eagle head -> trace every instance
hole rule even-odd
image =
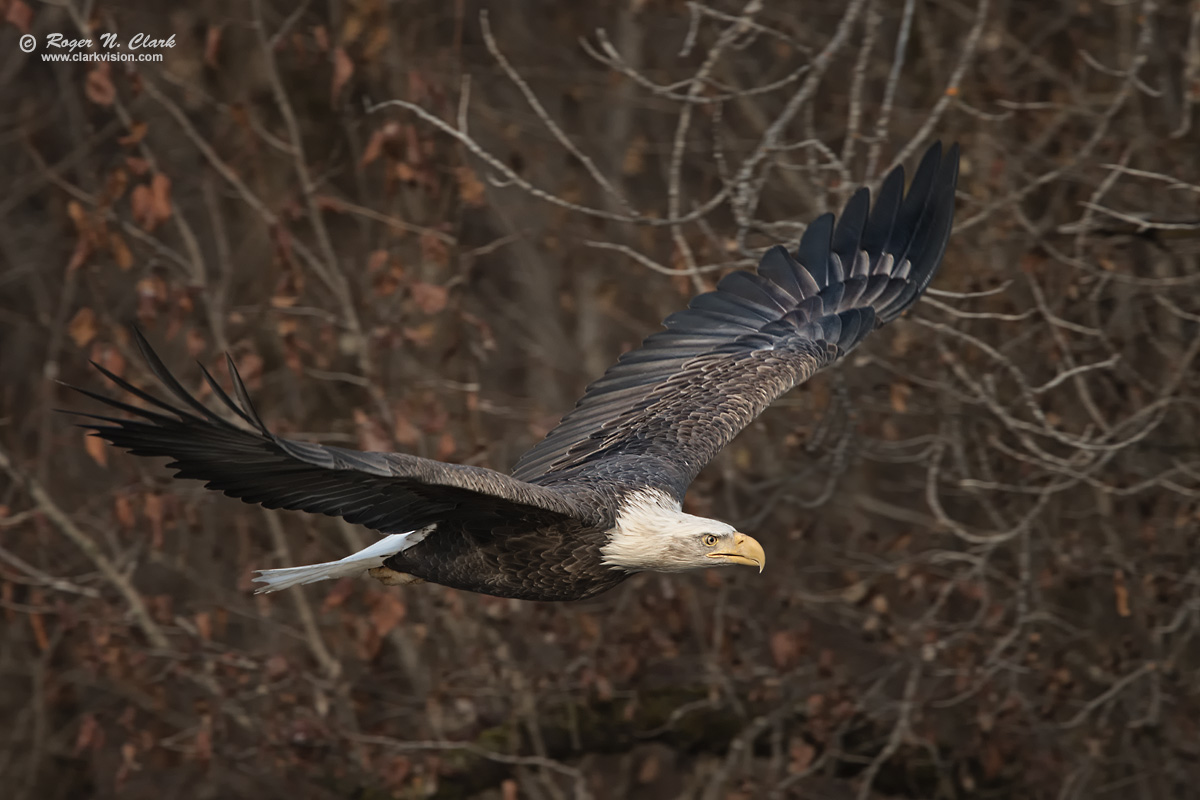
[[[609,540],[601,549],[606,565],[631,571],[677,572],[700,568],[727,565],[754,565],[761,572],[765,565],[765,551],[756,540],[723,522],[683,513],[678,502],[666,494],[646,491],[632,494],[621,503],[615,524],[609,531]]]

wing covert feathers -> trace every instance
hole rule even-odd
[[[640,348],[625,354],[598,380],[589,386],[580,401],[544,439],[521,457],[513,471],[514,478],[539,481],[611,454],[650,454],[674,463],[688,482],[713,455],[773,400],[825,364],[848,353],[872,330],[894,319],[915,302],[932,279],[942,259],[951,228],[958,166],[958,145],[944,153],[937,142],[924,154],[906,194],[903,167],[896,167],[884,180],[873,206],[868,188],[857,190],[838,217],[826,213],[809,224],[794,254],[779,245],[765,251],[756,273],[737,271],[722,278],[714,291],[694,297],[687,309],[666,317],[665,330],[649,335]]]

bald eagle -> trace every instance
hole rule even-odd
[[[958,167],[957,144],[944,154],[939,143],[926,151],[906,195],[900,166],[885,178],[873,208],[866,187],[852,195],[836,224],[833,214],[821,215],[807,227],[794,254],[779,245],[765,251],[756,273],[735,271],[665,320],[665,328],[619,359],[547,436],[519,459],[511,474],[395,453],[365,452],[292,440],[271,433],[256,411],[231,359],[232,399],[207,371],[202,376],[233,422],[202,404],[175,379],[139,332],[134,337],[150,369],[173,398],[165,401],[96,364],[109,380],[142,402],[136,405],[80,390],[129,416],[86,415],[85,429],[136,455],[169,457],[177,477],[204,480],[206,487],[260,506],[337,516],[383,535],[370,546],[339,561],[257,572],[264,592],[367,572],[389,586],[426,581],[495,596],[535,600],[575,600],[592,597],[640,571],[674,572],[721,565],[765,566],[765,550],[754,538],[723,522],[686,514],[680,508],[688,487],[706,463],[775,399],[857,346],[869,332],[897,317],[918,299],[940,265],[951,228]]]

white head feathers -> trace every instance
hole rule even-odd
[[[615,525],[610,531],[610,540],[601,550],[606,565],[636,571],[678,572],[718,564],[706,559],[711,545],[705,545],[705,536],[723,539],[733,536],[737,531],[727,523],[682,513],[680,504],[662,492],[647,490],[633,493],[621,504]]]

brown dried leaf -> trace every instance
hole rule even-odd
[[[300,377],[304,375],[304,363],[300,351],[292,337],[296,324],[294,320],[281,320],[278,324],[279,334],[284,341],[284,363],[295,376]],[[287,328],[290,322],[291,328]]]
[[[118,233],[114,231],[109,234],[109,248],[115,262],[120,270],[127,271],[133,266],[133,256],[127,244],[122,236]]]
[[[622,173],[627,176],[638,176],[645,170],[645,158],[648,142],[645,136],[637,133],[630,141],[623,156],[622,165]]]
[[[91,359],[104,367],[117,376],[123,376],[127,364],[124,357],[118,349],[110,344],[98,343],[92,347]],[[118,336],[124,344],[129,344],[128,334],[122,330],[117,331]]]
[[[21,34],[28,34],[30,30],[32,18],[32,11],[29,5],[22,0],[10,0],[5,15],[5,21],[17,28]]]
[[[286,674],[289,670],[289,663],[286,657],[281,654],[276,654],[267,659],[265,666],[265,670],[268,678],[272,680],[277,680]]]
[[[70,200],[67,205],[67,212],[77,232],[83,235],[89,233],[90,227],[87,213],[82,204],[74,200]]]
[[[208,345],[207,341],[201,333],[195,328],[190,328],[186,335],[186,347],[189,357],[197,360],[206,350]]]
[[[167,288],[164,280],[159,275],[151,275],[138,281],[135,286],[137,301],[137,310],[138,318],[144,322],[148,322],[156,318],[160,305],[164,303],[167,295]]]
[[[360,166],[366,166],[379,158],[383,151],[383,146],[385,135],[385,129],[379,129],[374,132],[369,140],[367,145],[360,160]]]
[[[264,363],[262,357],[256,353],[251,352],[238,357],[236,365],[239,373],[247,387],[254,389],[260,388],[263,374]]]
[[[97,204],[98,206],[107,207],[124,195],[130,177],[124,168],[116,167],[107,174],[102,194]]]
[[[154,550],[162,550],[164,543],[164,503],[161,495],[154,493],[144,495],[143,513],[146,519],[150,524],[152,536],[151,543]]]
[[[399,280],[391,271],[375,275],[372,281],[372,287],[377,296],[382,297],[388,297],[394,294],[401,285]]]
[[[449,264],[450,252],[445,241],[441,238],[430,232],[422,234],[419,241],[423,258],[428,262],[443,268]]]
[[[91,713],[86,713],[82,716],[74,747],[74,755],[77,757],[90,749],[97,748],[103,743],[103,733],[95,716]]]
[[[795,664],[800,657],[802,646],[799,636],[793,631],[777,631],[770,637],[769,646],[776,668],[785,669]]]
[[[445,431],[440,438],[437,453],[437,459],[443,461],[448,461],[457,449],[457,445],[453,436],[449,431]]]
[[[412,183],[416,182],[417,176],[416,172],[408,163],[400,162],[395,165],[395,175],[398,180],[405,183]]]
[[[30,622],[38,647],[41,652],[47,651],[50,647],[49,638],[47,633],[42,615],[39,613],[31,613],[29,616]]]
[[[369,614],[373,629],[379,638],[385,636],[402,622],[406,616],[406,606],[396,593],[384,591],[373,594],[374,603]]]
[[[148,130],[148,124],[142,120],[131,124],[127,134],[118,138],[119,143],[126,146],[132,146],[141,142],[144,138]]]
[[[96,436],[87,434],[84,438],[85,449],[88,455],[101,467],[106,467],[107,463],[108,449],[104,440]]]
[[[354,73],[354,64],[344,48],[338,46],[333,55],[333,73],[331,93],[331,103],[335,103],[342,90]]]
[[[67,267],[67,272],[72,272],[81,268],[92,254],[92,248],[88,238],[81,235],[76,244]]]
[[[460,197],[465,206],[472,207],[482,207],[485,202],[485,188],[474,172],[469,166],[463,165],[456,169]]]
[[[137,759],[137,747],[135,743],[126,741],[120,748],[121,758],[121,763],[114,777],[114,784],[118,790],[123,789],[131,774],[142,770],[142,765]]]
[[[443,310],[447,304],[448,291],[445,287],[433,284],[418,282],[414,282],[410,288],[411,294],[418,307],[426,314],[434,314]]]
[[[886,597],[880,593],[871,598],[870,603],[872,610],[881,615],[886,614],[889,608],[889,603]]]
[[[136,223],[144,229],[151,229],[155,223],[153,215],[153,199],[150,188],[144,184],[138,184],[130,194],[131,213]]]
[[[299,329],[299,322],[294,318],[280,316],[276,323],[277,334],[283,339],[287,339],[295,335]]]
[[[386,785],[394,791],[402,789],[411,771],[411,760],[407,757],[400,754],[389,759],[381,769],[380,773]]]
[[[200,726],[195,737],[193,754],[196,760],[205,763],[211,761],[213,754],[213,748],[211,722],[211,718],[206,715],[204,719],[205,723]]]
[[[983,749],[983,768],[984,774],[988,779],[993,779],[1000,775],[1004,768],[1007,762],[1002,752],[995,742],[988,742]]]
[[[367,15],[362,13],[361,6],[352,12],[346,15],[341,32],[341,41],[348,43],[352,43],[357,40],[366,26],[367,22]]]
[[[912,389],[908,384],[901,381],[898,381],[891,384],[890,391],[890,399],[892,408],[896,413],[903,414],[907,412],[908,408],[908,399],[911,394]]]
[[[219,25],[210,25],[207,30],[206,34],[203,59],[205,65],[212,69],[218,68],[218,57],[222,31]]]
[[[388,452],[392,449],[382,426],[361,409],[356,409],[352,412],[357,431],[357,437],[359,448],[365,451]]]
[[[416,326],[407,326],[402,329],[402,333],[405,338],[415,346],[419,348],[426,347],[432,342],[434,333],[434,324],[427,322]]]
[[[323,611],[329,611],[341,607],[347,600],[353,592],[355,585],[353,581],[345,580],[336,583],[332,589],[327,593],[323,602],[322,607]]]
[[[172,209],[170,195],[171,181],[165,174],[156,173],[151,180],[151,189],[155,216],[158,221],[164,221],[171,217]]]
[[[893,332],[891,346],[891,350],[894,355],[901,357],[906,355],[917,340],[916,325],[903,325],[897,327]]]
[[[149,169],[149,162],[142,158],[133,156],[128,156],[125,160],[126,165],[135,176],[139,177],[145,174]]]
[[[68,334],[78,347],[85,347],[98,335],[98,329],[94,311],[88,307],[82,307],[76,313],[68,324]]]
[[[802,738],[793,742],[789,748],[789,754],[791,758],[788,768],[789,773],[794,774],[802,772],[810,766],[816,754],[816,749]]]
[[[195,613],[194,620],[198,634],[204,641],[211,641],[212,637],[212,622],[211,613],[204,611]]]
[[[389,255],[387,250],[383,249],[378,249],[371,252],[368,258],[367,266],[368,274],[374,275],[387,266]]]
[[[1123,572],[1119,570],[1114,574],[1114,587],[1116,610],[1120,617],[1125,618],[1131,616],[1130,599],[1129,591],[1125,583]]]
[[[114,102],[116,92],[111,80],[108,62],[101,62],[89,71],[85,83],[85,95],[92,102],[98,105],[105,106],[110,106]]]
[[[479,334],[481,347],[486,351],[493,351],[497,348],[495,337],[489,324],[478,317],[468,312],[460,312],[462,320],[474,326]]]
[[[132,530],[136,522],[132,505],[129,496],[125,494],[117,494],[114,499],[114,514],[119,525],[126,530]]]
[[[651,752],[639,767],[637,775],[637,782],[641,784],[648,784],[653,782],[658,778],[661,773],[661,760],[656,752]]]
[[[391,28],[387,25],[380,25],[376,24],[371,30],[363,47],[363,52],[364,60],[368,63],[376,63],[381,53],[385,51],[389,41]]]
[[[404,413],[397,413],[395,417],[395,423],[393,432],[393,436],[396,442],[401,445],[407,447],[411,447],[417,444],[420,435],[418,429],[412,423]]]

